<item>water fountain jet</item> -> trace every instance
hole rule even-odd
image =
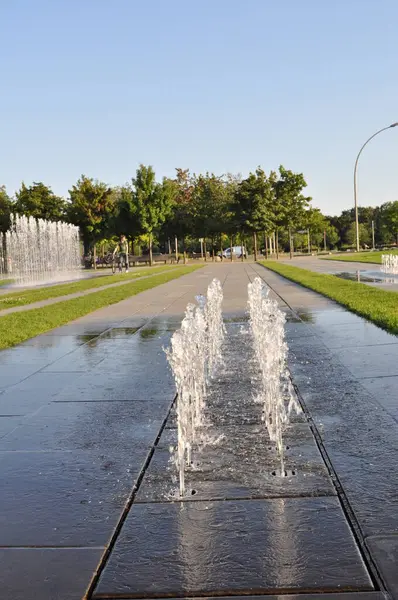
[[[396,274],[398,274],[398,255],[390,254],[385,254],[387,255],[382,255],[381,260],[381,271],[385,273]]]
[[[269,289],[258,276],[248,287],[248,298],[249,318],[254,350],[260,372],[259,389],[256,400],[264,405],[262,417],[267,429],[271,441],[275,443],[280,462],[280,475],[285,477],[283,431],[288,422],[292,412],[300,413],[301,409],[293,390],[287,367],[287,355],[288,349],[285,340],[284,326],[286,321],[284,313],[279,309],[277,302],[269,298]]]
[[[23,216],[14,215],[12,219],[11,229],[3,235],[0,253],[1,272],[13,279],[16,285],[30,285],[50,283],[75,279],[81,277],[81,259],[79,235],[79,228],[64,222],[55,222]]]
[[[208,288],[206,297],[202,296],[196,297],[198,305],[188,304],[180,329],[172,335],[170,348],[165,351],[175,379],[177,391],[177,424],[178,442],[176,458],[180,484],[180,495],[185,496],[185,469],[191,466],[193,445],[204,441],[197,438],[198,429],[204,425],[204,417],[206,389],[221,362],[221,348],[224,336],[224,328],[222,318],[222,287],[219,281],[215,279]]]

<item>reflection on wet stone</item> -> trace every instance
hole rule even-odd
[[[42,574],[61,587],[62,598],[80,598],[113,532],[122,524],[92,598],[222,597],[291,600],[388,600],[369,577],[372,566],[364,561],[336,492],[335,475],[356,518],[358,539],[367,546],[392,598],[398,598],[397,569],[398,510],[395,472],[398,452],[396,390],[397,338],[327,301],[290,283],[282,289],[285,296],[299,292],[288,308],[284,305],[290,369],[300,397],[312,418],[309,425],[306,414],[296,416],[284,434],[286,478],[276,477],[277,453],[264,433],[262,407],[252,399],[258,376],[246,332],[248,316],[227,297],[228,344],[223,348],[224,366],[213,382],[207,399],[208,411],[202,434],[208,442],[197,454],[186,475],[187,497],[180,501],[175,467],[170,461],[170,447],[176,447],[176,413],[173,407],[162,430],[176,391],[163,351],[181,321],[178,311],[148,319],[134,316],[107,324],[103,318],[78,322],[1,354],[1,388],[9,386],[0,396],[0,431],[1,513],[0,550],[3,566],[13,579],[2,578],[2,592],[11,598],[27,598],[26,589],[47,600],[36,583]],[[31,552],[32,567],[18,563],[21,552]],[[323,444],[334,471],[331,477],[320,452]],[[134,500],[123,525],[120,519],[129,497]],[[231,271],[229,289],[235,291],[237,280]],[[22,581],[20,597],[15,581]],[[363,387],[362,376],[371,377]]]
[[[93,597],[117,597],[120,593],[123,597],[177,596],[201,594],[222,595],[256,592],[285,592],[303,589],[315,591],[354,590],[372,590],[373,587],[337,501],[332,498],[325,499],[283,499],[231,502],[198,502],[182,504],[154,504],[133,506],[99,582]]]

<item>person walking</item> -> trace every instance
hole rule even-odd
[[[113,259],[118,252],[119,264],[119,271],[122,272],[123,264],[124,262],[126,269],[126,273],[128,273],[129,266],[128,257],[128,242],[125,236],[121,234],[120,239],[113,252]]]

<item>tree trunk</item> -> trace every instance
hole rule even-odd
[[[150,233],[149,236],[149,252],[150,266],[154,265],[153,264],[152,246],[152,233]]]
[[[265,258],[268,259],[268,246],[266,233],[264,230],[263,234],[264,238],[264,248]]]
[[[223,261],[223,249],[222,236],[222,232],[220,235],[220,247],[221,257],[221,261]]]
[[[272,236],[269,236],[269,241],[270,255],[272,259],[272,255],[274,254],[274,250],[273,245]]]
[[[203,261],[203,238],[200,239],[201,253],[201,258]]]
[[[207,249],[206,238],[204,238],[204,259],[206,263],[207,261]]]
[[[185,237],[183,237],[183,264],[186,264],[186,244]]]
[[[310,256],[311,252],[311,244],[310,235],[310,231],[309,229],[307,230],[308,236],[308,253]]]
[[[293,243],[291,231],[291,230],[290,226],[288,230],[289,240],[289,247],[290,259],[294,258],[293,257]]]
[[[276,257],[278,261],[279,259],[279,231],[277,228],[276,233]]]
[[[244,259],[244,235],[242,231],[241,236],[241,260],[243,263]]]
[[[326,229],[324,232],[324,251],[328,250],[327,249],[326,240]]]
[[[233,237],[231,234],[230,239],[230,260],[232,263],[233,259]]]
[[[7,250],[6,237],[5,233],[1,233],[2,240],[2,244],[3,264],[3,270],[4,274],[7,274],[12,271],[12,266],[10,269],[10,266],[8,262],[8,257]]]
[[[254,261],[257,262],[257,235],[255,231],[253,233],[254,251]]]
[[[177,263],[178,261],[178,240],[176,235],[175,237],[175,259]]]
[[[97,258],[96,248],[96,244],[94,242],[93,254],[94,264],[94,268],[96,271],[97,267],[97,262],[96,258]]]
[[[214,263],[215,258],[214,247],[214,237],[211,238],[212,254],[212,260]]]
[[[168,253],[170,257],[171,255],[171,245],[170,238],[168,238]]]

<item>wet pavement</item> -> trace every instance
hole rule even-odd
[[[398,275],[389,274],[381,272],[380,265],[372,263],[366,263],[323,259],[313,256],[302,256],[291,259],[283,258],[280,262],[312,271],[328,274],[332,274],[344,279],[354,281],[389,291],[398,291]]]
[[[92,314],[0,354],[0,566],[0,598],[58,600],[79,600],[89,587],[88,598],[226,597],[259,596],[310,599],[371,600],[398,596],[398,497],[397,493],[398,403],[397,339],[320,296],[254,264],[216,264]],[[224,310],[229,342],[225,347],[225,364],[207,399],[214,419],[205,432],[210,440],[187,475],[189,495],[182,503],[176,492],[176,476],[168,448],[176,443],[174,388],[163,350],[178,327],[187,303],[204,290],[215,275],[224,285]],[[287,316],[286,331],[290,349],[290,369],[304,412],[293,419],[285,436],[287,478],[277,477],[278,460],[261,424],[261,407],[253,401],[254,362],[245,336],[247,284],[257,273],[266,280]]]

